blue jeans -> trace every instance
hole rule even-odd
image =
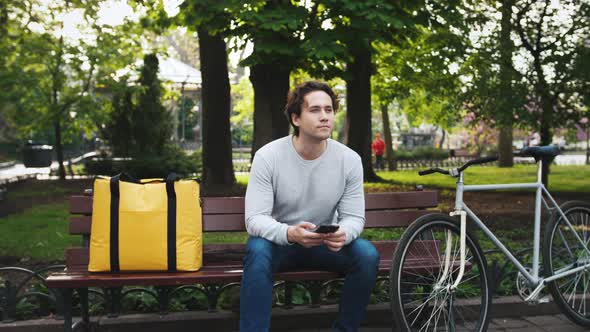
[[[370,295],[375,284],[378,270],[379,256],[375,248],[369,241],[362,239],[356,239],[337,252],[333,252],[323,245],[310,248],[306,248],[297,244],[284,246],[278,245],[259,237],[250,237],[246,246],[246,254],[244,260],[244,270],[240,293],[240,332],[259,331],[268,331],[270,327],[272,303],[273,273],[305,268],[335,272],[345,276],[340,303],[338,316],[332,327],[336,331],[357,331],[363,319]]]

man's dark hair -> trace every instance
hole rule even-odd
[[[308,94],[315,91],[322,91],[328,94],[332,101],[332,108],[335,113],[338,109],[338,97],[327,83],[316,81],[307,81],[297,86],[289,92],[287,99],[287,103],[285,107],[285,114],[294,131],[295,136],[299,136],[299,129],[292,121],[292,114],[301,115],[302,108],[304,101],[304,97]]]

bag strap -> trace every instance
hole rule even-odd
[[[166,189],[168,198],[167,219],[167,246],[168,268],[168,272],[175,272],[177,269],[176,242],[176,226],[177,218],[176,199],[176,195],[174,186],[174,182],[181,178],[175,173],[170,173],[166,178]]]
[[[121,174],[110,178],[110,190],[111,194],[110,215],[110,268],[111,272],[119,272],[120,268],[119,263],[119,205],[120,197],[119,186],[119,182]]]

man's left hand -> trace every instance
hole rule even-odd
[[[346,234],[344,230],[340,229],[333,233],[331,233],[325,234],[323,238],[323,243],[327,246],[329,250],[336,252],[338,251],[344,246],[346,238]]]

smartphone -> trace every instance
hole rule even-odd
[[[314,229],[313,232],[318,233],[325,234],[329,233],[333,233],[337,231],[339,229],[339,225],[335,225],[332,224],[328,225],[321,225]]]

